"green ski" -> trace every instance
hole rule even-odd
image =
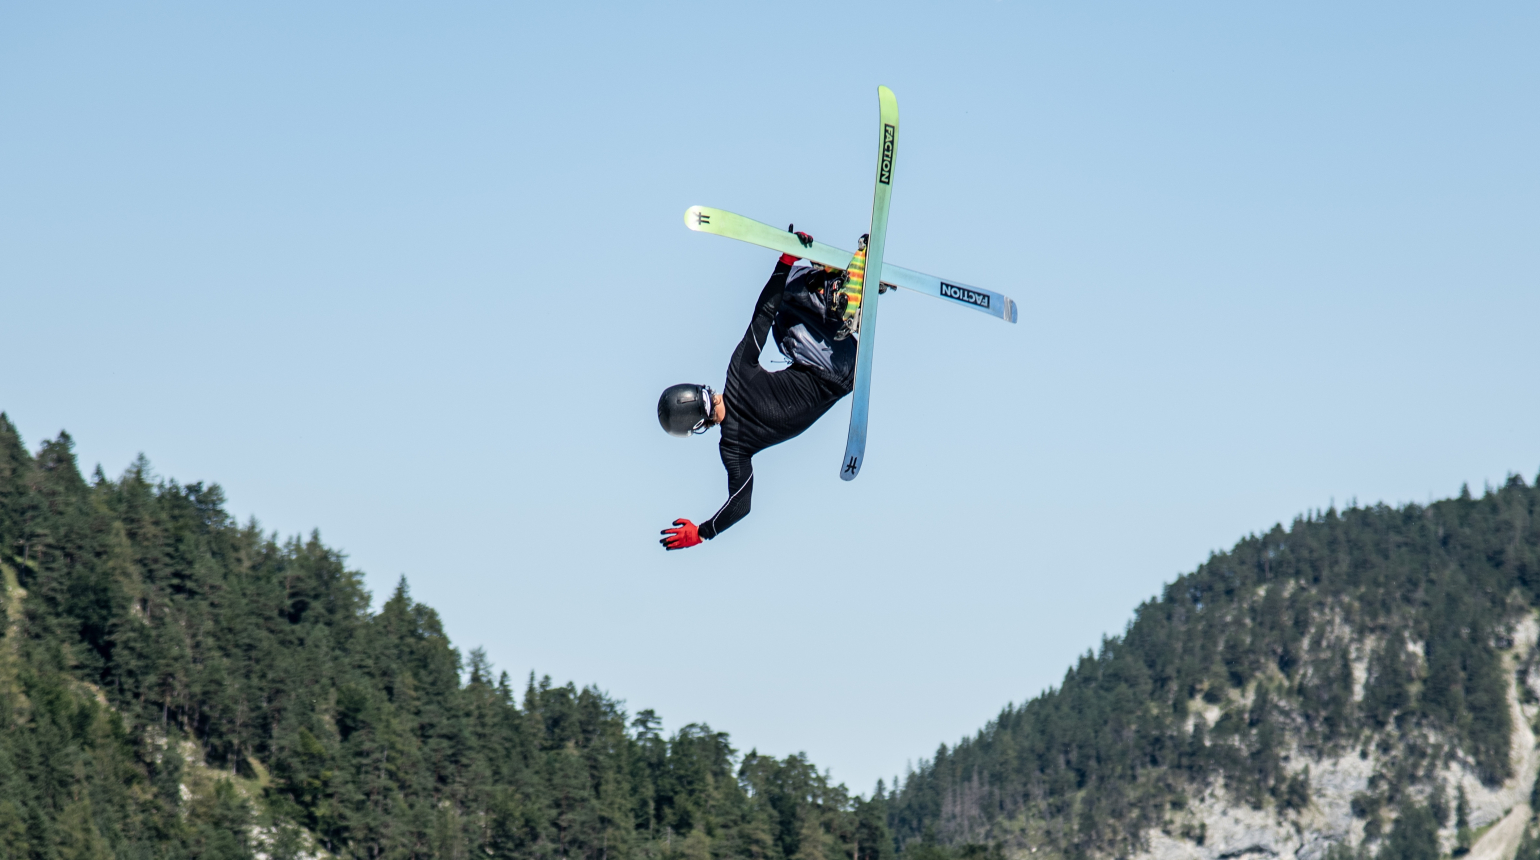
[[[866,290],[862,302],[858,347],[849,431],[840,473],[842,480],[851,481],[859,474],[866,446],[872,366],[876,339],[880,290]],[[866,247],[865,271],[877,274],[879,281],[884,270],[883,264],[899,121],[898,106],[894,94],[887,87],[879,86],[880,121],[879,126],[879,150],[870,230]]]

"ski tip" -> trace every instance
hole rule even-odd
[[[699,231],[703,222],[702,214],[705,207],[697,206],[691,206],[684,212],[684,221],[686,226],[693,231]]]
[[[1008,297],[1003,297],[1006,314],[1006,320],[1014,325],[1017,321],[1017,303]]]

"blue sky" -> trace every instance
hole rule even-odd
[[[463,649],[483,645],[498,668],[593,684],[677,726],[702,719],[762,753],[805,752],[859,792],[1059,680],[1073,658],[1124,626],[1137,603],[1236,538],[1333,502],[1420,502],[1540,469],[1540,265],[1539,9],[1532,4],[961,4],[676,4],[663,11],[618,4],[0,4],[0,403],[32,445],[67,428],[84,465],[118,474],[142,451],[164,477],[223,484],[233,511],[285,536],[318,528],[384,594],[403,573]],[[878,83],[895,89],[903,115],[887,253],[895,263],[1005,292],[1022,305],[1016,327],[910,293],[884,300],[867,462],[856,483],[838,481],[848,407],[842,404],[806,435],[758,457],[754,514],[716,541],[685,553],[662,553],[655,533],[675,517],[706,518],[726,495],[714,437],[681,442],[659,432],[652,409],[663,386],[685,380],[718,383],[775,254],[684,229],[680,215],[692,203],[721,207],[849,247],[869,218]]]

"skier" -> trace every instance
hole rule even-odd
[[[698,526],[688,519],[675,519],[673,528],[663,529],[660,543],[668,550],[684,549],[713,538],[748,514],[754,479],[752,458],[756,453],[801,434],[852,389],[858,344],[842,325],[842,271],[820,266],[793,266],[800,258],[783,253],[758,299],[750,325],[730,358],[724,390],[719,394],[702,384],[678,384],[665,389],[658,403],[658,419],[664,430],[672,436],[687,437],[721,425],[720,455],[728,476],[728,499],[718,511]],[[791,361],[790,367],[774,372],[765,370],[758,361],[767,335],[772,331],[781,354]],[[788,226],[804,247],[812,246],[813,238]]]

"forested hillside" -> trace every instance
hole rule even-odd
[[[1003,712],[975,736],[939,750],[885,796],[854,798],[800,755],[779,759],[734,750],[726,734],[695,724],[663,737],[653,711],[632,712],[599,690],[494,672],[482,654],[455,651],[433,610],[411,600],[404,580],[375,614],[357,573],[317,538],[284,540],[230,520],[219,487],[156,480],[142,459],[119,478],[80,475],[66,434],[29,453],[4,414],[0,421],[0,860],[15,858],[657,858],[661,860],[930,860],[1147,856],[1215,860],[1291,852],[1300,860],[1430,860],[1464,853],[1502,818],[1521,860],[1540,860],[1530,789],[1540,766],[1532,724],[1539,724],[1540,492],[1515,475],[1502,487],[1431,504],[1319,511],[1221,552],[1138,608],[1126,631],[1080,659],[1057,688]]]
[[[516,685],[474,652],[463,662],[432,610],[411,600],[404,581],[376,615],[356,573],[317,538],[281,541],[228,517],[219,487],[158,481],[141,460],[118,479],[80,475],[66,434],[28,454],[9,419],[0,414],[0,556],[5,624],[0,626],[0,858],[280,858],[323,855],[366,858],[764,858],[768,860],[887,860],[893,852],[882,801],[853,798],[800,756],[777,759],[733,750],[727,734],[696,724],[663,738],[651,710],[632,714],[602,691],[530,677]]]
[[[1275,815],[1306,860],[1324,850],[1430,860],[1469,847],[1468,796],[1519,779],[1513,763],[1529,751],[1510,748],[1518,715],[1520,698],[1531,702],[1535,650],[1514,648],[1515,631],[1530,625],[1540,598],[1540,493],[1515,475],[1502,488],[1432,504],[1326,510],[1248,538],[1172,583],[1137,610],[1126,631],[1080,659],[1059,686],[1019,706],[1009,706],[977,735],[936,751],[890,798],[891,824],[906,853],[946,854],[941,846],[982,846],[1071,857],[1121,856],[1149,849],[1152,833],[1171,836],[1168,855],[1276,854],[1265,842],[1220,848],[1205,843],[1208,820],[1193,811],[1200,798]],[[1351,797],[1352,828],[1332,833],[1313,777],[1350,770],[1359,761],[1367,777]],[[1525,857],[1540,857],[1540,845],[1530,840]]]

